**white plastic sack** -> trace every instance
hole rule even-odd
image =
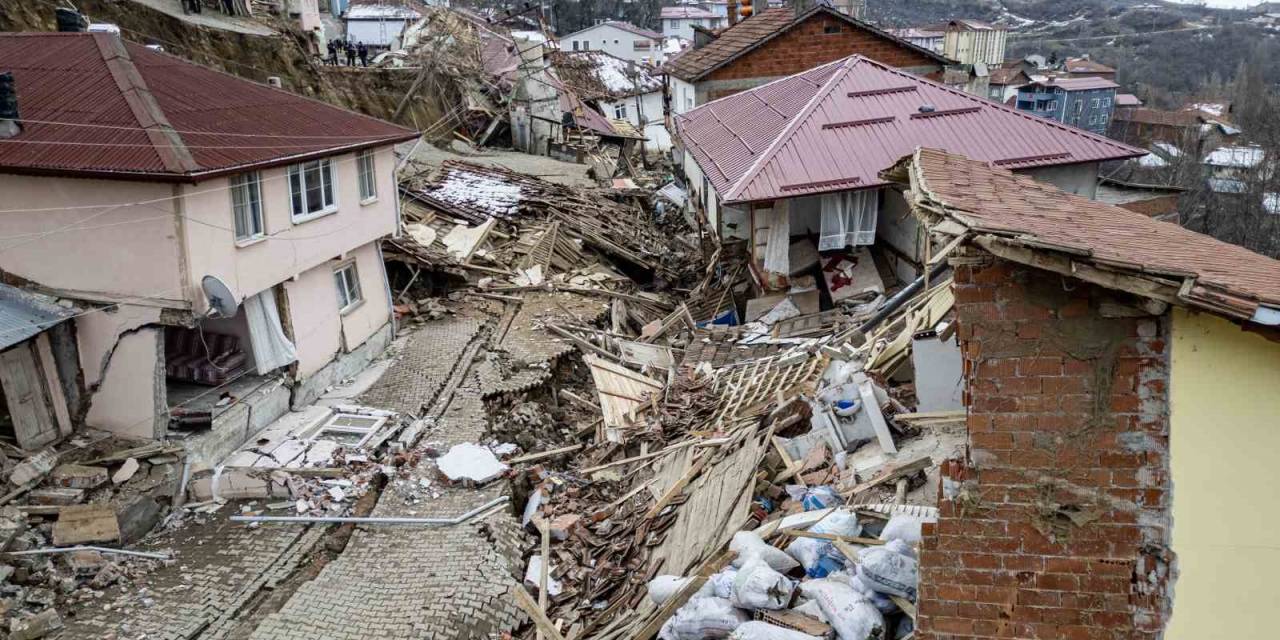
[[[822,640],[820,637],[781,627],[761,621],[754,621],[745,623],[737,628],[730,637],[731,640]]]
[[[655,604],[659,606],[682,590],[693,578],[669,575],[659,575],[647,583],[649,597]],[[708,580],[693,597],[702,597],[714,595],[714,585]]]
[[[794,582],[771,568],[757,555],[748,560],[738,572],[734,581],[731,602],[737,607],[752,610],[781,610],[789,604],[795,588]]]
[[[800,537],[786,547],[786,553],[797,560],[811,576],[818,577],[812,572],[824,555],[830,554],[833,548],[830,542],[822,539]],[[849,536],[858,536],[862,529],[854,512],[850,510],[838,509],[812,526],[808,530],[815,533]]]
[[[859,551],[860,558],[857,569],[857,575],[866,585],[878,592],[907,598],[914,601],[918,582],[918,566],[913,558],[883,547],[875,547]]]
[[[816,601],[840,640],[866,640],[884,638],[885,622],[883,616],[870,601],[846,584],[827,579],[818,579],[801,583],[800,589],[805,596]]]
[[[738,571],[730,566],[711,576],[707,584],[711,585],[714,596],[722,598],[732,599],[734,584]]]
[[[802,604],[793,608],[792,611],[805,615],[824,623],[828,623],[828,620],[818,604],[815,600],[807,600]]]
[[[799,566],[799,563],[785,552],[766,543],[756,533],[749,531],[742,531],[734,534],[730,544],[730,550],[737,554],[733,562],[733,566],[740,569],[752,556],[758,556],[767,563],[769,567],[779,572],[786,573]]]
[[[892,515],[880,534],[880,539],[885,541],[896,540],[901,540],[909,545],[913,546],[920,543],[922,538],[922,525],[926,520],[920,516],[899,513]]]
[[[831,573],[828,578],[848,585],[871,601],[881,613],[887,615],[897,611],[898,607],[887,595],[877,592],[865,583],[856,573],[856,569]]]
[[[726,638],[737,628],[748,620],[748,614],[736,608],[726,599],[711,597],[694,598],[678,610],[674,616],[665,623],[659,633],[660,640],[697,640]]]

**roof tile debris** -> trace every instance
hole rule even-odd
[[[973,232],[994,235],[1007,242],[1040,251],[1057,251],[1077,263],[1091,263],[1117,272],[1164,281],[1184,303],[1238,318],[1252,318],[1260,304],[1280,305],[1280,262],[1234,245],[1128,210],[1060,191],[1056,187],[981,162],[933,149],[918,149],[910,159],[912,188],[924,204],[967,226]]]
[[[677,117],[678,133],[725,203],[749,202],[885,185],[878,173],[920,144],[940,145],[950,151],[1015,169],[1139,157],[1145,152],[1098,135],[1012,109],[856,55],[710,103]]]
[[[23,129],[17,136],[0,142],[0,171],[171,179],[193,179],[417,138],[415,131],[211,69],[102,33],[13,33],[0,35],[0,68],[14,72]]]
[[[650,67],[617,57],[602,51],[556,51],[549,54],[548,59],[562,82],[583,100],[616,99],[659,91],[662,87],[662,79],[653,73]]]

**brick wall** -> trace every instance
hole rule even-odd
[[[809,19],[740,58],[709,74],[702,82],[792,75],[853,54],[860,54],[891,66],[908,68],[925,67],[940,70],[941,66],[934,60],[914,50],[868,31],[853,26],[828,14],[818,13]],[[834,33],[825,33],[828,28],[839,30]]]
[[[918,638],[976,637],[1078,639],[1156,638],[1166,619],[1170,596],[1168,429],[1168,322],[1132,307],[1133,300],[1083,282],[989,258],[962,257],[954,261],[958,330],[964,357],[968,419],[968,459],[945,464],[940,521],[927,529],[921,553]]]

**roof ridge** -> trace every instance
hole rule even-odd
[[[201,168],[192,155],[181,135],[172,127],[155,97],[151,92],[141,72],[135,65],[123,40],[112,34],[98,33],[91,36],[111,76],[140,128],[144,129],[153,150],[167,170],[176,173],[191,173]]]
[[[1138,154],[1145,154],[1145,151],[1130,146],[1110,138],[1039,116],[1035,116],[1002,103],[962,91],[938,82],[883,64],[868,58],[867,61],[889,72],[908,77],[912,81],[925,83],[953,94],[984,105],[989,105],[1009,113],[1015,114],[1027,120],[1088,138],[1098,142],[1106,144]]]
[[[813,113],[818,104],[826,100],[837,83],[860,63],[869,60],[858,54],[854,54],[838,61],[840,68],[831,75],[813,97],[774,139],[762,154],[753,162],[751,166],[725,195],[723,200],[731,203],[774,157],[785,142]]]

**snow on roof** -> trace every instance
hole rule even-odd
[[[1271,214],[1280,215],[1280,193],[1274,192],[1267,193],[1264,193],[1262,202],[1264,210]]]
[[[420,18],[421,14],[410,7],[402,5],[372,4],[354,4],[348,8],[344,15],[345,19],[366,20],[384,20],[388,19],[401,20],[412,20]]]
[[[1168,166],[1168,161],[1153,153],[1149,153],[1137,159],[1138,164],[1143,167],[1150,168],[1159,168]]]
[[[1228,146],[1216,149],[1208,154],[1204,160],[1204,164],[1220,167],[1251,168],[1260,164],[1265,157],[1265,151],[1258,147],[1242,147]]]
[[[1225,104],[1219,103],[1192,103],[1187,106],[1187,109],[1201,111],[1211,115],[1221,117],[1226,113],[1228,108]]]
[[[1165,142],[1155,142],[1152,146],[1154,150],[1162,151],[1167,157],[1176,158],[1181,157],[1182,151],[1175,145]]]
[[[698,19],[719,17],[717,13],[694,6],[677,6],[673,7],[662,7],[660,17],[663,19]]]
[[[519,185],[493,177],[463,170],[449,171],[440,184],[427,191],[431,197],[454,204],[459,204],[486,210],[490,215],[503,218],[512,216],[518,213],[521,196],[521,189]]]

